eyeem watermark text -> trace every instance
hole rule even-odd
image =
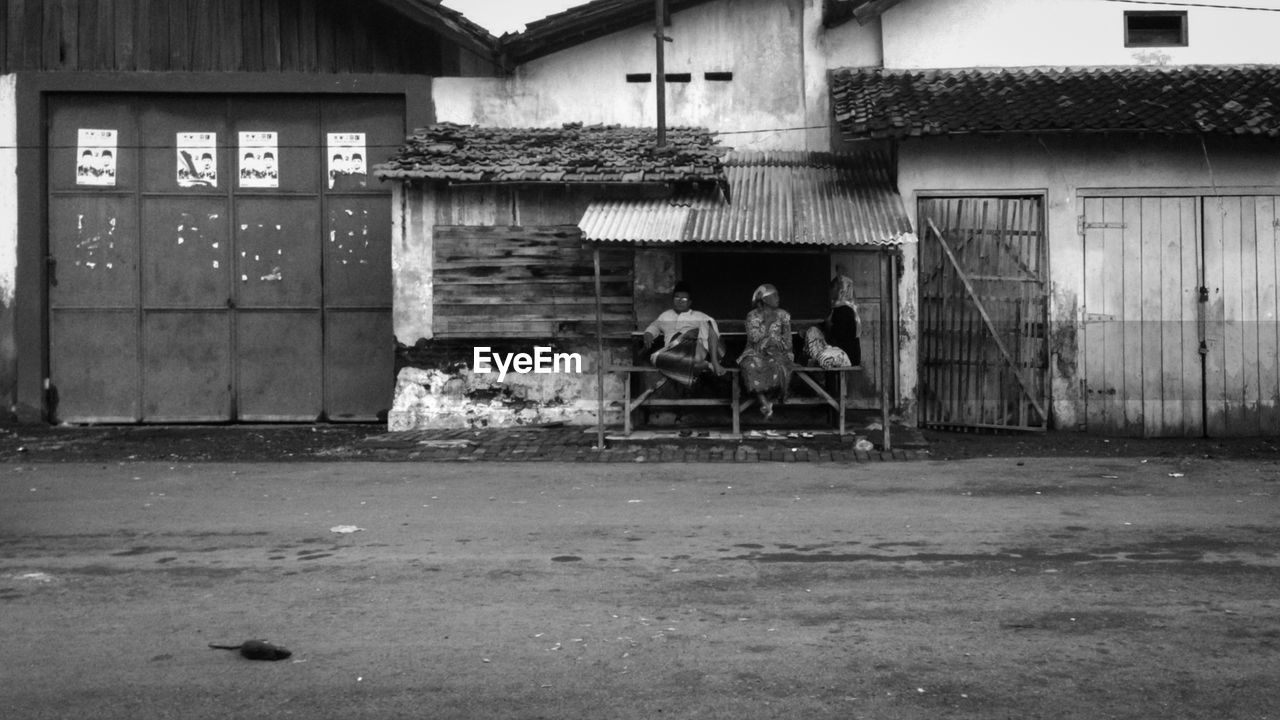
[[[498,381],[502,383],[509,371],[521,374],[582,373],[582,359],[579,353],[553,353],[550,346],[534,346],[532,355],[525,353],[493,353],[488,345],[473,348],[473,362],[472,369],[474,373],[490,373],[496,367],[499,374]]]

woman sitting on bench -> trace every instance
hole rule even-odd
[[[724,351],[716,321],[708,315],[692,309],[691,291],[686,283],[678,282],[673,290],[672,307],[659,315],[646,329],[644,335],[644,347],[648,350],[658,337],[662,338],[662,347],[651,354],[650,361],[665,376],[686,387],[692,386],[700,374],[710,370],[721,376],[724,372],[721,362]]]
[[[744,388],[758,397],[764,418],[771,418],[774,401],[770,397],[777,393],[777,402],[785,402],[794,356],[791,341],[792,333],[789,313],[779,307],[780,299],[777,289],[771,283],[758,286],[752,297],[753,308],[746,317],[747,347],[738,359]]]

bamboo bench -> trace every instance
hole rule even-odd
[[[738,376],[740,371],[735,368],[726,368],[725,373],[730,376],[731,388],[730,398],[674,398],[654,397],[655,393],[670,381],[663,375],[658,382],[632,398],[632,374],[661,374],[657,368],[649,365],[618,365],[606,367],[606,372],[623,374],[624,394],[624,435],[629,436],[633,430],[631,416],[633,412],[643,406],[658,407],[687,407],[694,406],[731,408],[732,432],[734,436],[741,436],[741,413],[757,402],[755,397],[741,398],[741,389]],[[792,370],[806,385],[817,393],[816,397],[790,397],[782,406],[811,405],[826,405],[833,409],[837,416],[838,433],[842,436],[846,434],[847,385],[847,373],[862,370],[861,366],[850,366],[835,368],[825,368],[809,366],[795,366]],[[818,375],[825,377],[830,373],[837,373],[839,378],[838,398],[833,398],[813,376]]]

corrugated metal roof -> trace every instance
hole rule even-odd
[[[911,224],[891,177],[889,160],[882,154],[872,153],[855,155],[801,152],[732,152],[725,158],[724,167],[730,190],[728,199],[705,192],[660,199],[593,201],[578,225],[588,240],[651,242],[734,242],[809,245],[882,245],[916,241]]]

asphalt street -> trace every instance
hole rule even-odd
[[[0,464],[0,607],[6,646],[0,670],[0,716],[7,718],[848,718],[1275,718],[1280,707],[1280,536],[1280,465],[1270,459],[1054,457],[859,464],[647,464],[355,462],[225,463],[118,462]],[[294,653],[279,662],[253,661],[207,645],[265,638]]]

